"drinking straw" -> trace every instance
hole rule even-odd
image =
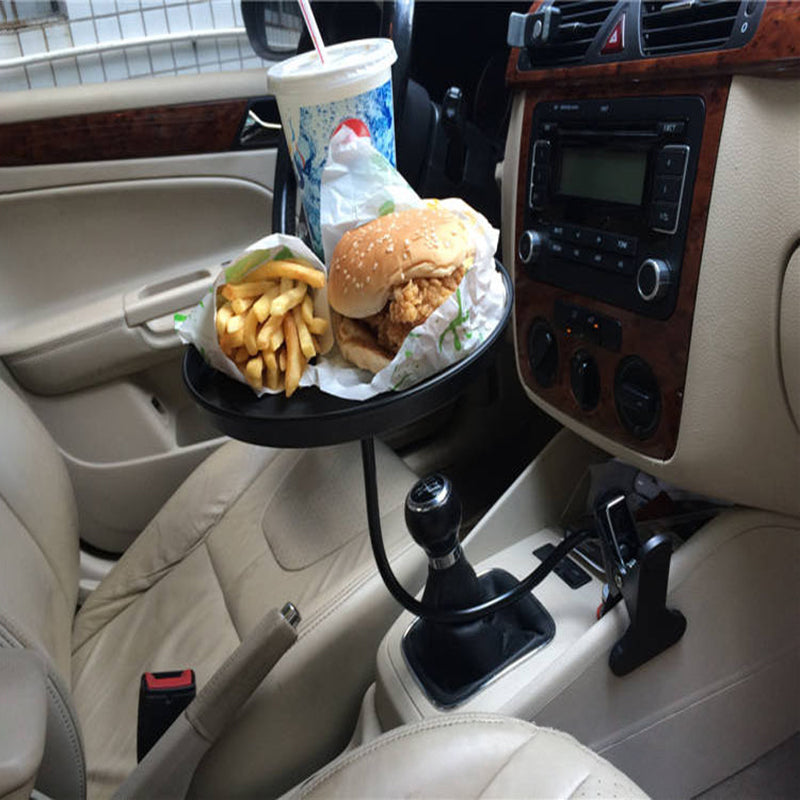
[[[311,8],[310,0],[298,0],[302,15],[314,46],[322,64],[324,65],[326,61],[326,50],[315,18]]]

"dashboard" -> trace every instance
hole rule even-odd
[[[506,81],[517,91],[514,193],[504,209],[504,221],[513,218],[513,233],[505,257],[514,263],[516,299],[514,329],[519,375],[530,396],[566,423],[576,425],[598,443],[661,461],[672,460],[689,431],[682,426],[702,264],[708,257],[706,242],[723,127],[734,125],[728,103],[732,82],[742,75],[755,75],[787,85],[797,76],[800,6],[790,3],[611,2],[607,3],[556,2],[536,3],[527,15],[513,17],[509,32],[513,49]]]

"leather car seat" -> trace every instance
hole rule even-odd
[[[281,800],[316,800],[323,798],[372,799],[417,797],[470,799],[493,798],[508,800],[579,798],[643,798],[647,796],[632,781],[610,764],[567,734],[498,715],[474,714],[455,714],[397,728],[355,750],[344,754],[285,795]]]
[[[373,676],[375,648],[399,611],[376,573],[367,536],[360,454],[358,444],[307,451],[283,451],[229,442],[207,459],[172,496],[77,613],[79,529],[75,500],[66,467],[52,439],[21,399],[0,380],[0,646],[32,648],[46,659],[48,706],[47,742],[36,788],[54,798],[108,797],[135,765],[138,687],[141,672],[193,668],[200,688],[268,610],[292,600],[302,613],[298,639],[201,763],[191,788],[193,796],[275,795],[296,784],[343,749],[356,720],[360,701]],[[402,503],[416,476],[386,447],[377,446],[384,537],[396,572],[409,588],[421,586],[426,561],[404,530]]]

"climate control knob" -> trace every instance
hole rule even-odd
[[[541,234],[534,230],[526,230],[521,235],[518,246],[518,254],[520,259],[524,265],[531,265],[537,262],[541,253],[543,242]]]
[[[549,324],[543,318],[537,318],[532,324],[528,332],[527,342],[528,346],[528,358],[532,373],[537,383],[544,388],[552,386],[556,378],[558,367],[558,348],[555,335]]]
[[[589,411],[595,408],[599,402],[601,388],[599,371],[597,363],[593,357],[587,352],[581,350],[573,355],[570,364],[570,378],[572,391],[576,401],[582,410]]]
[[[668,263],[660,259],[648,258],[641,264],[636,277],[637,290],[641,298],[648,302],[662,298],[667,292],[672,280],[672,271]]]

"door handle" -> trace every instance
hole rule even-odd
[[[171,313],[179,311],[197,304],[210,290],[213,280],[211,270],[201,269],[157,283],[149,285],[123,296],[123,306],[126,321],[129,327],[134,327]]]

